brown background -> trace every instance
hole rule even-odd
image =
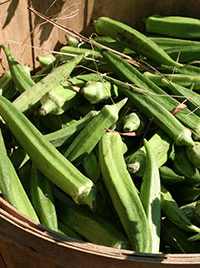
[[[0,28],[1,26],[0,37],[1,43],[7,45],[18,61],[22,64],[29,63],[33,69],[37,65],[36,56],[46,54],[53,50],[57,50],[62,44],[66,44],[65,33],[62,31],[43,21],[28,10],[27,7],[30,6],[41,13],[46,15],[51,18],[58,16],[58,22],[69,27],[73,30],[84,33],[86,36],[94,31],[93,21],[100,16],[107,16],[121,21],[137,28],[142,29],[143,25],[140,18],[156,13],[167,15],[173,14],[180,15],[184,15],[196,17],[200,17],[200,0],[111,0],[31,0],[0,0]],[[1,55],[3,58],[3,66],[7,69],[7,64],[2,51]],[[4,71],[1,67],[0,74]]]

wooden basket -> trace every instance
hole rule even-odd
[[[63,267],[78,268],[161,268],[165,267],[170,268],[178,267],[176,268],[200,267],[200,254],[143,254],[127,250],[121,250],[79,241],[57,233],[43,226],[36,223],[22,214],[0,197],[0,268],[48,268],[59,268]],[[93,32],[93,21],[101,16],[108,16],[114,19],[121,21],[142,30],[143,25],[141,21],[142,17],[158,13],[164,15],[179,15],[190,16],[200,18],[200,0],[88,0],[79,0],[75,5],[73,0],[62,1],[57,0],[55,5],[51,7],[45,15],[50,16],[62,11],[72,14],[72,18],[63,19],[60,23],[87,35]],[[28,12],[27,6],[31,4],[35,9],[44,14],[53,1],[48,0],[42,1],[37,0],[31,1],[0,0],[0,17],[1,29],[0,34],[1,42],[7,45],[15,56],[22,64],[29,63],[32,68],[36,68],[37,64],[36,57],[53,50],[66,43],[65,38],[66,33],[51,26],[46,24],[39,26],[36,25],[42,21]],[[7,66],[6,60],[2,58],[2,73],[6,70]],[[77,15],[73,17],[74,11],[77,11]]]

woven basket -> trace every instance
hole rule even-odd
[[[43,226],[36,223],[22,214],[0,197],[0,268],[35,268],[59,268],[63,267],[78,268],[162,268],[179,268],[200,267],[200,254],[143,254],[127,250],[121,250],[79,241],[57,233]],[[54,15],[63,10],[67,10],[68,14],[73,14],[72,12],[77,11],[77,15],[71,18],[64,19],[58,22],[66,25],[72,29],[87,35],[93,32],[93,21],[101,16],[108,16],[114,19],[121,21],[142,30],[143,25],[141,21],[141,17],[158,13],[164,15],[179,15],[190,16],[200,18],[200,0],[156,0],[92,0],[78,1],[81,3],[73,4],[73,0],[63,1],[58,0],[54,6],[47,13],[48,16]],[[29,63],[32,68],[36,68],[37,64],[36,57],[53,50],[66,43],[65,38],[66,33],[49,25],[45,24],[41,26],[36,25],[42,21],[28,11],[27,7],[30,1],[21,0],[17,1],[0,1],[0,20],[1,26],[0,37],[2,42],[9,46],[15,56],[22,64]],[[41,13],[44,13],[53,1],[48,0],[44,1],[34,0],[32,6]],[[3,73],[7,67],[6,59],[2,58],[3,68],[1,71]]]

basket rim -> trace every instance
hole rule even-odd
[[[105,246],[97,245],[92,243],[79,241],[79,240],[72,238],[54,231],[36,222],[20,212],[6,201],[0,197],[0,219],[10,225],[10,228],[14,227],[19,229],[27,235],[32,235],[37,239],[42,239],[52,244],[56,243],[59,247],[71,249],[91,254],[102,256],[104,257],[130,261],[158,263],[169,264],[200,264],[200,254],[195,253],[185,254],[180,253],[176,254],[158,254],[140,253],[130,250],[118,249]],[[0,233],[0,240],[3,235],[5,240],[10,238],[6,238],[5,235]]]

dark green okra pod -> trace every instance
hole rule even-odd
[[[96,32],[101,35],[105,35],[109,36],[126,44],[127,47],[129,47],[138,53],[143,55],[152,60],[161,64],[173,66],[180,67],[183,65],[173,60],[163,49],[158,46],[149,38],[140,32],[133,28],[120,22],[114,20],[106,17],[100,17],[96,22],[95,24]]]
[[[109,193],[112,200],[113,205],[118,215],[126,233],[129,239],[133,250],[140,252],[152,253],[152,238],[149,223],[143,206],[137,190],[129,173],[127,170],[126,165],[124,158],[124,146],[121,138],[119,134],[114,132],[106,132],[103,136],[99,143],[99,158],[100,166],[104,181],[107,189]]]
[[[32,160],[36,165],[39,170],[55,184],[70,195],[76,203],[88,205],[92,210],[94,209],[95,197],[95,192],[93,182],[85,176],[54,147],[31,122],[31,121],[11,103],[6,99],[0,95],[0,115],[1,115],[13,134],[24,149],[29,155]]]
[[[106,104],[101,110],[96,117],[93,118],[87,125],[78,135],[67,149],[64,153],[63,151],[64,156],[70,161],[76,165],[80,164],[83,159],[84,158],[92,151],[99,141],[104,133],[107,132],[105,128],[109,128],[117,121],[119,112],[122,107],[123,107],[127,100],[127,98],[125,98],[115,104],[109,104],[111,105]]]

